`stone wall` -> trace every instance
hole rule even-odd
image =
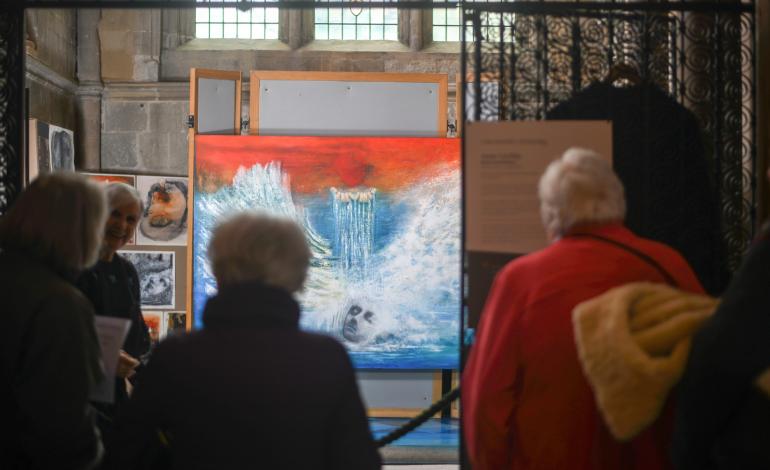
[[[146,84],[140,86],[128,84],[106,85],[103,96],[102,113],[103,117],[101,151],[101,162],[103,170],[129,171],[144,173],[179,175],[187,175],[187,132],[186,119],[189,109],[189,87],[187,83],[171,82]]]
[[[59,75],[72,81],[75,81],[76,65],[76,16],[74,10],[66,9],[43,9],[35,10],[27,10],[27,52]]]
[[[181,10],[148,11],[138,10],[104,10],[98,23],[101,58],[101,78],[103,82],[100,157],[101,165],[104,170],[187,175],[187,137],[186,118],[189,112],[189,71],[192,67],[225,70],[239,70],[243,73],[242,117],[248,118],[249,85],[248,74],[251,70],[393,72],[447,73],[450,81],[450,102],[447,120],[454,121],[454,80],[459,68],[459,49],[455,46],[431,46],[416,52],[411,46],[397,42],[373,41],[359,42],[327,41],[307,42],[286,38],[286,42],[274,41],[200,40],[192,38],[192,12]]]
[[[29,116],[34,118],[72,130],[76,129],[76,116],[75,95],[77,88],[75,75],[76,71],[76,23],[74,11],[70,10],[30,10],[26,11],[27,45],[27,69],[26,76],[29,93]]]
[[[102,81],[107,82],[154,82],[158,80],[158,68],[160,55],[161,19],[161,10],[116,10],[103,10],[98,27],[99,38],[101,50],[101,63]]]

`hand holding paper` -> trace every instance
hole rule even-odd
[[[127,319],[97,315],[95,318],[95,327],[101,350],[102,360],[104,365],[105,379],[94,387],[91,394],[91,400],[101,402],[110,403],[114,403],[114,396],[115,378],[118,371],[118,362],[121,355],[121,349],[129,330],[131,321]],[[135,365],[128,370],[132,372]],[[130,359],[135,360],[128,355],[123,352]]]
[[[136,367],[140,364],[139,360],[138,360],[122,350],[120,350],[117,365],[116,372],[116,376],[122,378],[128,378],[132,377],[135,373]]]

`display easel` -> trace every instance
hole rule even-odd
[[[186,321],[188,330],[192,329],[192,297],[193,265],[192,248],[193,244],[194,184],[194,177],[195,137],[198,133],[213,134],[229,134],[236,135],[240,133],[241,123],[241,98],[242,80],[240,71],[225,71],[193,68],[190,72],[190,104],[188,120],[188,161],[189,193],[187,201],[188,207],[187,263],[186,284]],[[215,110],[206,109],[206,113],[201,113],[201,108],[211,103]]]
[[[447,133],[447,89],[448,77],[444,74],[415,74],[253,71],[250,74],[250,110],[249,133],[255,135],[400,136],[445,137]],[[442,395],[442,371],[359,371],[359,383],[370,406],[369,415],[373,417],[414,417]],[[202,132],[198,124],[203,122],[199,82],[202,78],[229,81],[240,91],[240,72],[227,72],[198,69],[191,71],[191,106],[192,126],[190,130],[189,167],[191,186],[194,186],[194,136]],[[229,122],[227,112],[220,111],[218,134],[239,134],[240,118],[236,113]],[[189,307],[192,308],[192,266],[189,266],[187,283]],[[191,228],[188,243],[188,251],[193,247]],[[239,110],[240,96],[232,107]],[[378,406],[380,399],[387,402],[387,406]],[[192,262],[191,252],[187,263]],[[367,395],[367,390],[376,392]],[[191,204],[195,196],[189,198]]]

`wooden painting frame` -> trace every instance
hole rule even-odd
[[[188,212],[187,251],[185,287],[186,320],[188,332],[192,327],[192,284],[193,280],[192,257],[193,232],[192,227],[194,212],[194,179],[195,137],[198,133],[199,115],[199,88],[198,81],[203,78],[207,79],[230,80],[235,81],[234,110],[232,135],[239,135],[241,127],[242,89],[242,71],[231,71],[196,68],[191,68],[190,73],[190,95],[189,116],[191,120],[188,124]]]
[[[309,81],[371,82],[414,83],[429,83],[438,85],[438,101],[436,137],[445,137],[447,132],[448,86],[448,75],[439,73],[401,73],[379,72],[308,72],[286,71],[250,71],[249,135],[260,135],[259,108],[259,88],[262,80]]]

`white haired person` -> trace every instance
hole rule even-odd
[[[622,442],[615,439],[603,421],[591,388],[581,367],[574,337],[572,313],[575,306],[614,287],[640,281],[672,284],[685,291],[701,293],[702,289],[692,270],[678,253],[665,245],[638,237],[623,226],[625,213],[624,188],[607,161],[591,151],[573,148],[551,163],[540,180],[539,191],[542,218],[550,243],[548,247],[513,260],[498,273],[489,294],[462,380],[463,421],[468,451],[474,470],[494,469],[653,470],[670,468],[668,451],[671,411],[667,410],[656,422],[630,440]]]
[[[103,239],[97,263],[79,277],[77,284],[83,293],[92,303],[97,315],[130,319],[131,325],[118,360],[115,381],[115,399],[113,404],[94,404],[100,413],[98,422],[109,452],[110,443],[111,425],[119,409],[128,397],[126,380],[133,377],[142,357],[148,353],[150,348],[150,335],[142,317],[139,278],[136,270],[132,263],[117,253],[132,238],[142,210],[142,199],[134,188],[123,183],[113,182],[105,186],[108,210],[108,216],[103,227]]]
[[[19,197],[9,212],[0,219],[0,292],[3,325],[0,329],[0,412],[4,438],[0,442],[0,467],[12,469],[91,469],[97,465],[103,453],[101,442],[88,401],[91,387],[103,378],[99,348],[94,327],[94,313],[91,304],[73,285],[78,273],[96,261],[106,212],[104,194],[98,186],[73,173],[54,173],[40,176]]]
[[[202,319],[203,329],[168,339],[157,346],[117,426],[119,448],[112,456],[114,468],[131,468],[142,459],[147,443],[153,440],[158,427],[170,435],[172,468],[180,470],[258,468],[275,470],[330,469],[366,470],[380,468],[380,460],[369,430],[366,414],[358,392],[354,371],[345,349],[332,337],[299,331],[300,307],[293,295],[304,285],[311,257],[303,231],[291,220],[244,212],[215,228],[207,253],[219,292],[207,301]]]

